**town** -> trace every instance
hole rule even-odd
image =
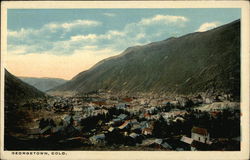
[[[48,97],[45,99],[38,99],[22,104],[23,111],[15,112],[7,110],[7,123],[13,123],[15,117],[21,112],[24,117],[23,123],[18,121],[19,125],[11,124],[19,127],[18,129],[9,127],[9,132],[5,138],[9,143],[9,148],[16,148],[21,150],[24,146],[29,149],[36,148],[36,149],[83,150],[165,150],[169,151],[173,150],[177,151],[214,150],[240,150],[240,103],[232,99],[230,95],[221,95],[211,96],[199,95],[191,97],[180,96],[176,97],[172,96],[150,96],[146,95],[138,96],[118,96],[114,94],[99,91],[81,96],[67,97]],[[13,132],[18,130],[18,134]],[[22,144],[18,148],[17,144]]]

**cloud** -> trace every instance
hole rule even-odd
[[[117,15],[113,13],[112,13],[104,13],[102,14],[109,17],[113,17]]]
[[[181,27],[189,20],[185,16],[162,15],[158,14],[147,18],[143,18],[139,21],[127,24],[123,29],[119,30],[109,30],[101,34],[97,34],[93,28],[95,26],[99,26],[103,23],[98,21],[92,20],[77,20],[66,22],[54,22],[43,25],[40,29],[25,29],[23,28],[18,31],[8,30],[8,45],[8,49],[10,53],[17,54],[25,54],[37,53],[41,54],[46,52],[58,55],[71,54],[80,47],[92,45],[92,46],[107,47],[113,48],[117,50],[121,50],[125,49],[130,46],[136,44],[141,44],[146,43],[151,41],[160,40],[159,37],[163,37],[163,35],[167,35],[172,32],[170,26]],[[27,46],[22,48],[22,50],[13,49],[10,45],[18,45]],[[169,28],[166,29],[166,23]]]
[[[22,28],[19,30],[7,30],[8,38],[8,53],[13,54],[25,54],[38,53],[36,54],[49,53],[47,52],[58,54],[66,53],[67,52],[71,54],[77,47],[76,45],[71,47],[70,45],[75,43],[75,41],[85,40],[86,41],[95,39],[95,34],[91,34],[84,36],[72,36],[73,32],[79,33],[83,30],[84,31],[88,31],[88,29],[93,30],[93,28],[102,24],[101,22],[92,20],[85,20],[80,19],[72,21],[64,22],[58,23],[60,22],[52,22],[44,25],[37,29],[27,28]],[[59,49],[66,49],[60,51]],[[71,52],[70,49],[74,49]],[[72,37],[72,39],[69,38]]]
[[[183,16],[179,16],[165,15],[155,15],[155,16],[150,18],[146,18],[142,19],[139,23],[143,25],[150,25],[156,23],[162,23],[166,24],[173,23],[180,23],[187,22],[188,20],[187,18]]]
[[[22,28],[18,31],[8,30],[7,32],[8,38],[20,38],[17,40],[21,41],[19,40],[23,40],[21,38],[24,38],[32,34],[35,35],[37,35],[39,32],[39,30],[30,29],[26,29]]]
[[[74,42],[74,41],[89,40],[93,40],[97,39],[97,35],[95,34],[90,34],[86,35],[79,35],[73,36],[69,39]]]
[[[8,51],[9,53],[14,55],[15,54],[23,54],[27,52],[27,48],[30,46],[24,45],[10,45],[12,44],[8,45]]]
[[[71,28],[82,27],[89,27],[101,25],[101,22],[97,21],[89,20],[84,20],[78,19],[80,20],[75,20],[70,22],[62,23],[50,23],[45,25],[44,27],[47,28],[51,29],[52,31],[59,28],[65,29],[67,31],[73,29]]]
[[[105,32],[101,34],[98,34],[94,31],[85,33],[81,33],[83,27],[76,28],[81,25],[85,27],[92,26],[96,26],[101,24],[101,22],[90,20],[77,20],[69,22],[58,23],[54,22],[52,23],[46,24],[39,29],[22,29],[19,31],[9,31],[8,34],[9,43],[8,48],[8,52],[12,54],[30,54],[34,53],[41,54],[48,53],[58,55],[70,55],[74,53],[74,51],[85,46],[98,46],[99,49],[107,47],[122,51],[128,47],[140,44],[143,44],[162,39],[161,37],[168,37],[172,33],[176,33],[176,30],[187,22],[189,20],[187,18],[182,16],[160,15],[154,15],[154,16],[142,19],[136,22],[130,23],[124,26],[124,28],[120,30],[116,30],[112,29]],[[13,44],[25,46],[21,50],[16,48],[12,48]],[[174,28],[175,32],[170,29]],[[22,39],[22,42],[19,41]]]
[[[124,32],[115,30],[111,30],[106,33],[109,34],[111,36],[123,36],[126,34]]]
[[[200,32],[202,32],[218,27],[220,24],[221,26],[221,23],[216,21],[214,22],[208,22],[201,24],[198,30],[196,31]]]
[[[8,38],[24,38],[28,36],[35,36],[48,35],[48,33],[54,33],[58,31],[59,30],[63,32],[61,33],[71,31],[72,29],[81,28],[87,28],[99,26],[102,24],[101,22],[92,20],[83,20],[79,19],[73,21],[60,23],[58,22],[54,22],[43,25],[40,29],[26,29],[22,28],[18,31],[8,30]]]
[[[7,64],[13,73],[20,76],[39,76],[53,77],[70,78],[80,72],[89,68],[99,61],[103,59],[120,53],[128,47],[132,46],[145,44],[154,41],[161,40],[171,36],[178,31],[185,25],[188,20],[186,17],[181,16],[159,15],[153,15],[155,16],[140,19],[140,20],[126,24],[121,30],[112,29],[99,33],[95,30],[100,30],[97,26],[102,27],[102,22],[91,20],[76,20],[68,22],[55,22],[46,24],[37,29],[25,28],[18,30],[8,30],[8,59]]]

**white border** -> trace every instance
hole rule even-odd
[[[249,25],[249,2],[245,1],[176,1],[178,2],[170,1],[94,1],[76,1],[72,2],[68,1],[16,1],[17,2],[12,1],[8,2],[2,2],[1,9],[1,76],[1,155],[0,159],[40,159],[62,159],[60,160],[69,159],[87,159],[91,160],[100,159],[105,159],[109,160],[118,159],[142,159],[149,160],[153,159],[157,160],[162,159],[227,159],[231,160],[240,159],[249,159],[249,86]],[[15,156],[11,155],[11,151],[3,151],[3,139],[4,101],[3,103],[4,83],[3,62],[7,48],[7,9],[20,8],[18,9],[26,8],[97,8],[241,8],[242,12],[241,13],[241,65],[241,108],[242,116],[241,120],[242,134],[242,138],[241,151],[232,151],[234,152],[226,151],[222,152],[218,151],[196,151],[198,152],[184,151],[179,152],[173,151],[97,151],[67,151],[67,156]]]

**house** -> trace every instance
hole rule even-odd
[[[148,119],[146,120],[151,120],[152,119],[150,114],[149,113],[145,113],[144,116],[144,118]]]
[[[210,114],[211,117],[215,118],[222,112],[218,111],[211,111]]]
[[[140,124],[139,123],[137,124],[133,124],[131,128],[131,130],[141,130],[141,128],[142,128]]]
[[[149,123],[146,121],[142,121],[141,123],[140,121],[141,128],[145,128],[149,127]]]
[[[211,143],[212,145],[212,142],[210,140],[210,136],[207,130],[208,129],[196,127],[193,127],[191,131],[191,138],[184,136],[183,135],[181,139],[180,140],[180,141],[185,143],[185,144],[190,146],[190,150],[194,151],[197,150],[208,150],[210,146]]]
[[[142,141],[141,146],[148,146],[154,143],[154,139],[150,138],[151,139],[146,139]]]
[[[181,117],[177,117],[172,121],[175,122],[179,122],[177,121],[181,122],[184,122],[185,120]]]
[[[196,127],[193,127],[191,131],[191,138],[196,141],[203,143],[209,144],[210,142],[210,136],[207,130],[208,129]]]
[[[63,121],[65,122],[65,126],[66,125],[70,124],[71,116],[67,115],[63,117]]]
[[[179,106],[179,101],[171,101],[170,104],[170,106],[175,107]]]
[[[111,132],[116,128],[112,127],[111,127],[107,130],[110,132]]]
[[[117,118],[121,120],[123,120],[127,118],[127,115],[125,114],[120,114]]]
[[[129,125],[130,121],[125,121],[122,125],[118,127],[118,128],[122,130],[123,129],[125,129],[129,127]]]
[[[157,108],[156,110],[156,107],[151,107],[146,109],[146,113],[153,114],[155,111],[156,113]]]
[[[210,104],[214,102],[214,98],[210,97],[204,97],[203,101],[205,102],[203,103]]]
[[[135,119],[131,119],[130,122],[132,124],[137,124],[139,122]]]
[[[104,144],[105,142],[105,135],[103,134],[97,134],[99,135],[95,135],[91,137],[90,136],[90,140],[92,144]]]
[[[182,136],[181,140],[179,141],[181,141],[190,145],[191,145],[194,140],[191,138],[184,136]]]
[[[173,149],[172,146],[167,143],[168,142],[164,142],[161,144],[162,148],[169,150],[172,150]]]
[[[120,124],[121,124],[122,120],[118,118],[116,118],[107,123],[107,125],[112,125],[116,126]]]
[[[121,104],[117,104],[116,107],[118,109],[125,109],[127,107],[126,103],[119,103]]]
[[[142,130],[142,134],[147,135],[152,135],[153,129],[154,128],[143,128]]]
[[[129,134],[130,137],[134,139],[139,136],[139,135],[133,132],[134,133]]]
[[[133,101],[133,99],[128,97],[124,98],[121,100],[125,102],[129,102]]]
[[[162,139],[155,139],[154,142],[155,143],[160,145],[163,141]]]
[[[172,146],[171,146],[166,142],[163,141],[163,139],[145,139],[147,140],[143,140],[141,145],[144,146],[145,146],[161,149],[168,150],[172,150]]]
[[[73,119],[73,120],[77,121],[75,122],[80,122],[82,118],[82,115],[78,114],[76,114],[72,117]]]
[[[79,112],[83,110],[82,106],[74,106],[73,109],[74,112]]]

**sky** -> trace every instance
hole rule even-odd
[[[170,37],[179,37],[186,34],[194,32],[203,32],[233,21],[239,19],[241,15],[240,9],[234,8],[212,8],[208,9],[204,8],[200,9],[167,9],[162,9],[8,9],[7,16],[7,57],[5,61],[6,68],[13,74],[17,76],[34,77],[52,77],[57,78],[70,79],[79,73],[90,68],[99,61],[106,58],[120,54],[128,47],[139,45],[144,45],[151,42],[164,40]]]

